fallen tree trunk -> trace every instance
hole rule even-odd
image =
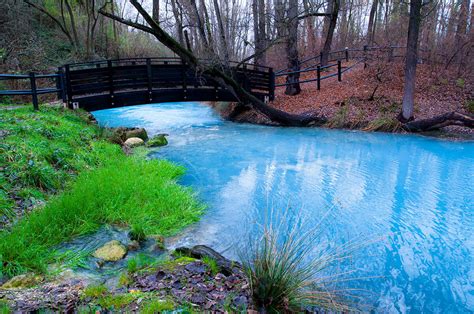
[[[437,130],[443,127],[450,126],[461,126],[470,128],[474,128],[474,116],[457,112],[451,112],[431,118],[419,120],[413,120],[402,125],[403,129],[410,132],[421,132],[428,131]]]
[[[160,27],[156,21],[150,16],[137,0],[130,0],[130,2],[144,19],[149,26],[127,20],[101,9],[99,12],[103,15],[131,27],[144,31],[153,35],[163,44],[175,53],[187,64],[197,72],[208,75],[215,79],[222,87],[231,91],[239,102],[245,105],[249,105],[253,108],[266,116],[271,120],[285,126],[306,126],[321,123],[322,119],[319,115],[314,113],[297,115],[288,113],[284,111],[269,106],[246,90],[233,78],[231,73],[229,74],[224,71],[225,67],[221,64],[214,65],[201,63],[194,55],[194,54],[185,48]]]

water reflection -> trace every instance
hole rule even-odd
[[[474,311],[474,263],[472,257],[474,246],[474,144],[442,141],[413,136],[367,133],[316,129],[276,128],[234,124],[222,121],[207,107],[197,104],[167,104],[115,109],[94,113],[101,123],[112,125],[146,126],[152,133],[165,132],[170,133],[169,146],[154,153],[153,157],[164,157],[185,165],[189,170],[182,182],[194,187],[210,208],[200,223],[179,239],[180,243],[203,243],[213,246],[231,256],[235,253],[234,246],[250,227],[245,225],[248,215],[268,207],[285,208],[289,205],[299,210],[302,215],[316,220],[329,212],[329,216],[325,219],[323,236],[328,243],[349,241],[355,237],[370,239],[381,236],[386,239],[361,249],[350,266],[357,270],[356,276],[365,277],[375,275],[382,278],[361,280],[351,284],[374,292],[374,306],[377,311],[394,312],[461,312]]]

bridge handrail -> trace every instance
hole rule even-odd
[[[0,81],[11,80],[20,80],[29,79],[30,89],[14,90],[0,90],[0,96],[14,96],[31,95],[32,97],[33,108],[36,110],[39,110],[38,95],[56,93],[59,98],[65,99],[64,88],[64,79],[62,74],[59,70],[57,73],[45,74],[38,74],[34,72],[30,72],[28,75],[22,74],[0,74]],[[37,80],[40,79],[46,79],[44,78],[55,79],[56,88],[37,88]]]

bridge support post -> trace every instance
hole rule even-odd
[[[147,73],[148,85],[148,97],[150,104],[153,100],[152,89],[152,73],[151,60],[152,59],[148,58],[146,60]]]
[[[37,92],[36,79],[34,71],[29,73],[31,89],[32,97],[32,101],[34,110],[39,110]]]
[[[108,73],[109,83],[109,104],[112,106],[114,106],[114,90],[113,75],[112,62],[111,60],[107,60]]]

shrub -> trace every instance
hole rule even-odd
[[[310,227],[306,228],[302,222],[302,218],[290,218],[289,209],[282,214],[276,213],[272,210],[270,216],[264,224],[257,223],[251,235],[249,248],[240,254],[244,269],[249,279],[254,303],[259,311],[277,312],[298,312],[305,308],[325,308],[339,311],[350,309],[344,303],[341,296],[331,292],[328,288],[329,283],[319,278],[323,275],[323,271],[336,261],[344,258],[345,250],[322,251],[314,257],[309,254],[314,252],[316,243],[318,243],[319,228]]]

